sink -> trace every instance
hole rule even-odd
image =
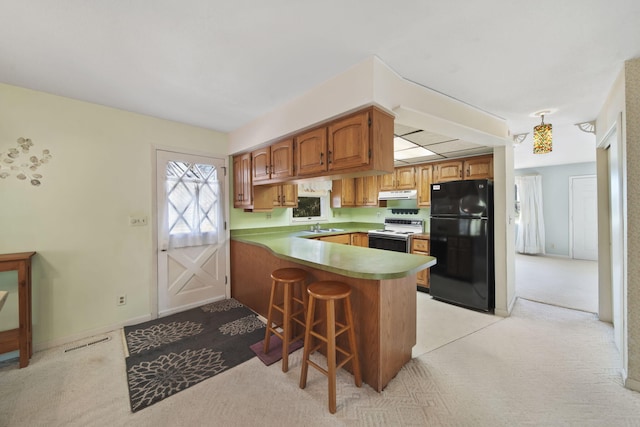
[[[311,230],[302,230],[307,233],[317,234],[321,233],[338,232],[344,231],[344,229],[334,228],[325,228],[327,229]]]

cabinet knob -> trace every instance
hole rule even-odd
[[[320,165],[323,165],[324,164],[323,159],[324,153],[321,152],[320,155]]]

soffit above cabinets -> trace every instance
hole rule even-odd
[[[462,140],[453,138],[405,125],[396,123],[394,126],[394,133],[396,137],[400,137],[432,152],[434,154],[420,157],[400,158],[405,156],[399,155],[394,157],[394,164],[396,167],[452,158],[456,158],[486,154],[493,154],[493,148]],[[395,148],[394,154],[402,151],[407,150],[406,146]]]

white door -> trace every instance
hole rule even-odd
[[[158,314],[163,316],[227,297],[226,273],[226,237],[224,213],[224,160],[215,158],[158,150],[157,155],[158,267]]]
[[[597,260],[598,254],[597,223],[597,185],[596,176],[579,176],[570,178],[571,233],[572,258],[576,259],[591,260]]]

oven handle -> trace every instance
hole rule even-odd
[[[368,236],[370,238],[384,239],[402,241],[407,241],[409,240],[409,236],[403,236],[383,235],[373,233],[369,233]]]

